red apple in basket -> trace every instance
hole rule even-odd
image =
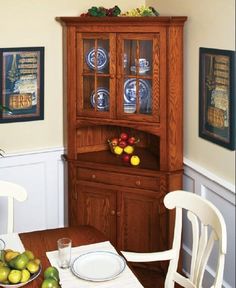
[[[127,142],[123,140],[120,140],[118,143],[118,144],[121,148],[125,148],[127,146]]]
[[[129,154],[124,153],[122,156],[122,161],[126,163],[129,163],[130,161],[131,155]]]
[[[126,141],[129,137],[127,133],[123,132],[120,134],[120,139],[123,140],[125,140]]]
[[[136,141],[136,138],[134,137],[130,137],[130,139],[129,137],[127,141],[129,145],[134,145]]]
[[[119,139],[117,138],[112,138],[111,142],[112,146],[117,146],[119,141]]]

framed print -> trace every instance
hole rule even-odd
[[[200,48],[199,79],[199,136],[205,139],[231,150],[235,150],[235,111],[235,55],[235,51],[204,48]]]
[[[0,48],[0,105],[6,109],[0,109],[0,123],[10,122],[27,121],[40,120],[44,119],[44,47],[25,47],[23,48]]]

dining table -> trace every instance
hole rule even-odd
[[[42,270],[43,271],[51,265],[46,255],[46,252],[49,251],[57,250],[57,240],[64,237],[72,239],[72,246],[78,246],[92,244],[108,240],[104,235],[92,226],[77,226],[75,227],[70,227],[51,229],[24,233],[20,233],[19,236],[25,248],[33,252],[35,256],[41,260]],[[39,288],[43,281],[43,272],[35,280],[29,283],[26,287],[29,288]]]
[[[56,255],[57,249],[57,240],[64,237],[72,239],[72,249],[78,249],[86,247],[86,251],[94,246],[99,247],[105,247],[104,244],[109,245],[114,249],[113,245],[109,241],[106,236],[95,228],[91,226],[80,226],[59,228],[36,231],[21,233],[17,235],[23,245],[25,250],[29,250],[33,252],[36,258],[40,259],[42,269],[40,275],[35,279],[23,287],[28,288],[40,288],[43,282],[44,278],[44,272],[47,267],[52,266],[56,266],[51,264],[49,260],[49,255]],[[138,280],[129,267],[127,266],[128,271],[126,270],[127,275],[126,278],[133,278],[134,281],[128,285],[124,286],[138,288],[143,287]],[[71,285],[63,284],[61,288],[74,287],[72,288],[95,287],[103,287],[101,283],[95,283],[90,284],[90,282],[88,286],[79,284]],[[113,280],[117,281],[118,276],[116,279],[106,282],[111,282],[108,286],[104,285],[106,287],[113,287],[112,282]],[[117,286],[116,281],[114,287],[122,287],[124,285]],[[115,252],[120,253],[116,250],[115,248]],[[60,275],[60,268],[59,273]],[[124,272],[121,273],[125,274]]]

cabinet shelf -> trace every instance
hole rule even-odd
[[[121,158],[121,156],[118,156],[112,153],[111,151],[107,150],[103,151],[93,152],[78,154],[78,162],[81,163],[89,163],[93,165],[106,166],[108,171],[112,165],[114,171],[115,170],[125,170],[132,173],[137,173],[138,170],[152,170],[156,172],[159,171],[159,158],[151,152],[146,149],[141,148],[137,147],[136,149],[135,147],[135,154],[139,156],[141,160],[140,164],[137,166],[133,166],[128,163],[124,163]]]

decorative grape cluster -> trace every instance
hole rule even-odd
[[[159,13],[152,7],[151,6],[147,7],[143,5],[139,8],[135,8],[128,11],[122,14],[121,16],[127,16],[131,17],[138,16],[159,16]]]
[[[111,16],[109,17],[118,16],[121,12],[120,8],[117,5],[112,8],[107,8],[109,9],[102,7],[98,7],[94,6],[87,10],[89,11],[86,13],[81,14],[80,16],[84,17],[88,16],[99,17]]]

